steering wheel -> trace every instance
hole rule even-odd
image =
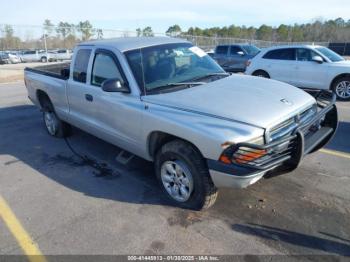
[[[183,73],[187,71],[188,70],[190,66],[187,64],[184,65],[176,69],[175,74],[176,75],[182,74]]]

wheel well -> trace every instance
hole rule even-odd
[[[51,101],[49,97],[46,92],[45,92],[41,90],[37,90],[36,94],[37,96],[37,98],[41,107],[42,108],[44,104],[42,103],[45,101],[49,101],[51,104]]]
[[[202,155],[199,149],[192,143],[186,140],[181,138],[164,132],[159,131],[155,131],[150,134],[148,142],[149,153],[151,156],[153,158],[158,150],[165,144],[171,141],[176,140],[181,140],[186,142],[192,145],[198,152],[201,156],[203,156]]]
[[[258,69],[254,71],[253,74],[257,73],[258,72],[263,72],[267,74],[270,74],[268,73],[263,69]]]
[[[258,72],[261,71],[259,72],[264,72],[265,73],[270,77],[269,73],[267,71],[260,69],[256,70],[251,74],[254,75]]]
[[[333,86],[338,79],[345,77],[350,77],[350,74],[348,73],[344,73],[342,74],[341,74],[335,77],[332,81],[329,88],[332,90],[333,88]]]

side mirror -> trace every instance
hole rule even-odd
[[[322,57],[320,56],[314,56],[313,58],[312,56],[312,61],[316,62],[320,64],[322,64],[324,61]]]
[[[241,56],[244,56],[246,54],[242,51],[238,51],[237,54]]]
[[[127,84],[118,78],[111,78],[113,79],[108,79],[103,82],[102,85],[102,90],[106,92],[117,92],[126,93],[130,93],[130,89],[128,88]]]

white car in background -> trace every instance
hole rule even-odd
[[[329,89],[335,91],[339,100],[350,100],[350,61],[346,61],[345,59],[329,49],[322,46],[302,45],[296,46],[283,46],[264,49],[255,57],[249,62],[245,73],[251,75],[274,79],[288,83],[301,88],[314,89]]]
[[[71,60],[73,55],[73,54],[72,50],[66,49],[58,49],[60,50],[56,50],[52,52],[53,57],[57,60],[60,61],[67,60]]]
[[[15,53],[10,52],[9,54],[8,52],[10,63],[14,64],[21,63],[21,60],[19,56]]]

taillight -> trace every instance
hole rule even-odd
[[[249,67],[251,64],[251,60],[247,60],[245,64],[246,64],[246,67]]]

